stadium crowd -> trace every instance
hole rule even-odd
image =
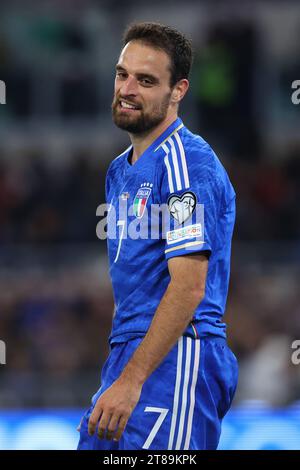
[[[299,5],[292,1],[282,15],[280,2],[271,2],[271,10],[261,2],[230,6],[225,1],[216,8],[212,2],[153,2],[150,16],[148,7],[138,0],[106,2],[92,0],[29,2],[2,0],[0,7],[0,79],[7,83],[7,104],[0,107],[0,339],[7,344],[7,364],[0,367],[0,407],[87,406],[87,399],[98,387],[100,368],[105,358],[113,308],[113,301],[107,270],[105,243],[96,238],[96,208],[104,201],[105,173],[110,161],[124,148],[111,129],[110,109],[115,61],[120,50],[120,34],[125,25],[137,17],[153,19],[156,14],[160,21],[174,23],[191,34],[196,52],[190,92],[182,106],[182,117],[190,129],[202,135],[215,148],[230,176],[237,194],[237,219],[234,234],[231,283],[226,317],[229,341],[240,362],[240,378],[236,402],[244,400],[261,400],[273,405],[282,405],[300,399],[300,368],[291,363],[292,342],[300,337],[300,248],[300,182],[299,109],[290,102],[290,85],[299,75]],[[283,16],[288,27],[288,35],[282,23]]]
[[[37,151],[26,157],[26,165],[12,165],[10,158],[2,158],[0,174],[1,268],[0,326],[1,338],[7,343],[7,367],[1,371],[0,401],[3,406],[84,405],[84,400],[95,387],[99,369],[107,350],[106,338],[109,332],[113,307],[112,295],[106,273],[105,244],[96,238],[96,208],[104,199],[104,185],[105,165],[87,153],[75,154],[66,165],[49,165],[47,158],[37,158]],[[254,165],[247,161],[232,159],[225,162],[238,195],[237,204],[238,214],[234,237],[231,286],[226,317],[229,340],[241,363],[240,385],[237,400],[260,398],[275,404],[285,403],[296,398],[300,387],[299,370],[290,362],[291,344],[300,332],[299,311],[300,299],[296,281],[298,274],[290,263],[264,264],[264,256],[276,260],[276,242],[281,241],[279,245],[294,246],[300,234],[300,165],[296,153],[284,160],[259,159]],[[84,270],[82,262],[92,246],[92,261],[101,268],[101,275],[92,269]],[[263,244],[262,255],[244,261],[245,251],[257,248],[258,244]],[[37,251],[49,253],[46,263],[35,259]],[[261,378],[256,381],[249,380],[254,374]],[[284,271],[285,283],[281,278]]]

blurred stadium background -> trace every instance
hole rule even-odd
[[[180,113],[185,124],[210,142],[227,168],[237,192],[237,221],[234,237],[231,285],[226,318],[230,345],[241,363],[239,386],[233,409],[225,419],[220,449],[300,449],[300,366],[291,364],[292,342],[300,337],[300,108],[291,103],[291,83],[300,77],[300,3],[295,1],[153,1],[148,4],[134,0],[82,0],[32,1],[0,0],[0,78],[7,84],[7,105],[0,105],[0,337],[7,345],[6,365],[0,365],[0,449],[52,449],[75,448],[77,440],[76,426],[99,382],[100,369],[106,355],[113,303],[107,268],[105,244],[96,238],[96,208],[104,199],[104,177],[108,164],[128,142],[126,135],[113,126],[110,115],[115,63],[119,54],[121,33],[128,22],[135,20],[156,20],[178,27],[193,39],[196,57],[191,79],[192,87]]]

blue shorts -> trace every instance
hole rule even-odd
[[[194,339],[190,337],[181,337],[162,363],[145,382],[139,401],[128,422],[125,430],[119,442],[100,440],[96,433],[90,437],[87,430],[89,417],[98,398],[118,377],[142,339],[137,338],[124,343],[114,344],[102,371],[102,386],[92,399],[92,405],[82,418],[80,428],[79,450],[137,450],[141,449],[158,450],[213,450],[217,448],[220,436],[222,419],[230,407],[237,386],[238,370],[237,361],[234,355],[227,345],[226,340],[218,337],[212,337],[201,339]]]

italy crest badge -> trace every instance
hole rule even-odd
[[[143,183],[136,194],[133,204],[133,211],[134,215],[138,218],[140,218],[143,216],[148,199],[151,193],[153,184],[147,183]]]

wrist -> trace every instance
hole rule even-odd
[[[126,367],[124,369],[120,377],[120,380],[124,381],[133,385],[139,386],[142,387],[147,378],[145,371],[141,368],[134,364],[128,363]]]

